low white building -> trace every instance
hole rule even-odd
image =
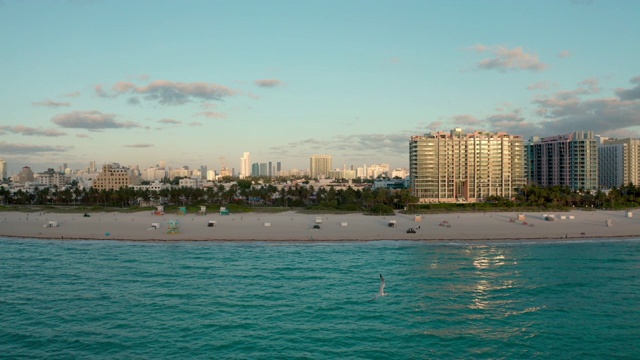
[[[179,180],[179,186],[182,187],[186,187],[197,188],[201,186],[201,180],[198,178],[193,177],[195,178],[183,178]]]

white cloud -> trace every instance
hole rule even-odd
[[[254,84],[260,87],[270,88],[282,85],[282,81],[275,79],[260,79],[262,80],[258,80],[254,81]]]
[[[0,134],[8,132],[9,133],[21,134],[28,136],[39,136],[54,137],[66,135],[66,133],[53,129],[34,128],[21,125],[15,126],[0,126]]]
[[[65,128],[77,128],[93,130],[115,128],[130,128],[141,127],[137,124],[132,122],[119,122],[115,120],[116,115],[112,114],[107,114],[97,111],[76,111],[69,113],[56,115],[50,120],[54,123]]]
[[[39,102],[35,102],[31,103],[35,106],[55,107],[66,107],[70,106],[70,103],[68,102],[55,102],[48,99],[47,100]]]
[[[477,63],[476,68],[484,70],[496,70],[502,72],[513,70],[527,70],[536,72],[545,70],[548,65],[540,61],[537,54],[529,53],[525,52],[522,47],[517,47],[510,49],[503,46],[489,46],[477,44],[467,49],[481,53],[490,52],[495,56],[484,59]]]

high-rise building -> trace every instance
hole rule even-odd
[[[312,155],[310,159],[310,177],[316,179],[320,179],[328,177],[330,171],[332,171],[332,155]]]
[[[251,175],[256,177],[260,175],[260,167],[259,163],[253,163],[251,169]]]
[[[259,166],[259,176],[268,176],[268,164],[266,163],[260,163]]]
[[[89,165],[89,169],[91,173],[92,173],[96,172],[97,168],[96,167],[96,163],[95,161],[91,161]]]
[[[64,173],[55,171],[51,168],[44,172],[38,173],[38,184],[48,187],[56,186],[60,188],[64,186],[66,181],[66,177]]]
[[[628,138],[624,139],[604,139],[598,147],[598,180],[600,188],[607,188],[618,187],[632,183],[636,185],[640,184],[640,139],[635,139]]]
[[[248,152],[244,152],[243,157],[239,160],[241,160],[240,174],[240,178],[245,178],[251,176],[252,173],[251,168],[250,157],[250,153]]]
[[[117,163],[110,164],[104,164],[101,172],[93,181],[92,187],[98,190],[107,190],[114,189],[114,190],[131,185],[138,185],[140,181],[139,177],[133,175],[132,170],[126,167],[122,167]]]
[[[207,166],[205,165],[201,165],[200,168],[200,178],[204,180],[205,179],[207,179]]]
[[[494,133],[477,131],[467,134],[458,128],[448,132],[439,132],[410,137],[410,191],[422,202],[454,202],[463,201],[472,202],[481,201],[490,196],[499,196],[512,199],[525,183],[523,137],[502,132]]]
[[[7,167],[8,167],[7,163],[4,159],[0,158],[0,181],[6,179],[8,176],[8,171]]]
[[[598,154],[597,141],[592,131],[579,131],[568,134],[551,136],[533,140],[526,144],[526,171],[529,182],[541,186],[566,186],[573,190],[594,190],[598,188]]]
[[[27,182],[33,182],[34,180],[34,174],[32,170],[28,166],[24,166],[18,175],[18,183],[22,183],[23,184]]]

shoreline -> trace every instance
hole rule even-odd
[[[543,220],[543,215],[554,214],[539,212],[524,213],[524,218],[518,219],[518,212],[424,214],[418,222],[413,215],[399,214],[392,216],[369,216],[361,214],[325,215],[300,214],[293,211],[270,214],[260,213],[187,215],[167,214],[158,216],[148,212],[126,213],[90,213],[90,218],[77,213],[22,213],[8,212],[0,213],[0,237],[30,239],[67,240],[103,240],[149,242],[305,242],[362,242],[390,240],[447,242],[456,241],[573,241],[609,238],[640,238],[640,219],[632,216],[640,213],[631,209],[632,218],[623,210],[606,210],[586,211],[574,210],[569,212],[557,212],[555,221]],[[179,228],[176,234],[168,234],[169,223],[177,220]],[[414,228],[416,233],[406,233],[407,228]],[[208,221],[215,221],[215,226],[209,228]],[[390,227],[389,222],[395,222],[398,226]],[[321,229],[313,229],[314,225],[319,225]],[[152,228],[153,223],[158,224],[158,228]],[[53,226],[44,228],[51,221]]]

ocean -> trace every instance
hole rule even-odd
[[[334,243],[216,242],[149,243],[105,241],[58,241],[0,238],[0,359],[475,359],[640,359],[640,239],[606,239],[569,242],[414,242],[392,241]],[[386,296],[378,296],[381,273],[386,281]]]

